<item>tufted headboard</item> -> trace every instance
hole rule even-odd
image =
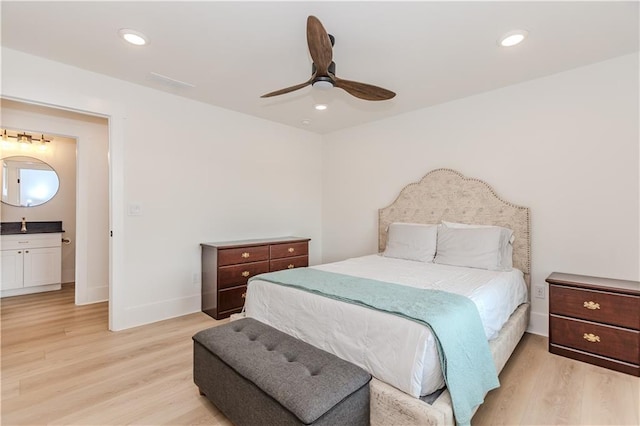
[[[478,179],[468,178],[451,169],[436,169],[426,174],[420,181],[405,186],[392,204],[379,210],[379,251],[383,251],[386,245],[388,225],[394,222],[406,222],[436,224],[443,220],[471,224],[497,225],[512,229],[515,237],[513,245],[513,265],[524,272],[526,283],[530,284],[530,225],[529,208],[516,205],[501,199],[487,183]]]

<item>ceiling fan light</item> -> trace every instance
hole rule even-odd
[[[521,43],[528,36],[528,32],[524,30],[515,30],[517,31],[512,31],[505,34],[500,38],[498,42],[500,46],[505,47],[511,47]]]
[[[313,83],[312,86],[317,89],[326,90],[330,89],[334,87],[332,82],[327,80],[318,80]]]

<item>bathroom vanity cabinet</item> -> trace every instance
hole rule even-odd
[[[61,289],[61,233],[35,233],[33,234],[1,235],[0,240],[1,267],[0,297],[12,296]]]

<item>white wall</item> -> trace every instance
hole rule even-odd
[[[127,140],[125,164],[125,203],[140,205],[142,216],[128,216],[125,224],[127,297],[132,307],[126,315],[142,319],[172,310],[178,304],[189,306],[191,311],[200,309],[200,282],[192,282],[192,274],[200,272],[200,243],[205,242],[292,235],[310,237],[310,263],[319,263],[321,242],[321,138],[310,133],[155,91],[145,91],[144,103],[136,102],[130,106],[127,122]]]
[[[110,309],[112,329],[122,329],[200,310],[200,283],[192,280],[200,271],[200,243],[221,240],[292,235],[311,237],[310,263],[319,263],[321,255],[321,136],[128,83],[8,49],[2,49],[3,96],[109,115],[109,157],[111,173],[111,227],[113,231],[111,260],[113,269]],[[142,216],[127,216],[129,204],[140,205]]]
[[[639,222],[639,153],[638,54],[633,54],[377,122],[325,135],[323,156],[323,262],[377,252],[377,210],[391,203],[406,184],[416,181],[433,168],[447,167],[488,182],[502,198],[531,208],[532,246],[532,285],[545,285],[545,278],[553,271],[636,280],[640,279]],[[548,300],[533,298],[531,332],[547,334]]]

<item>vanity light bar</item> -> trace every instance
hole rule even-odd
[[[41,134],[41,137],[39,139],[30,134],[27,134],[24,130],[21,134],[19,131],[16,131],[17,134],[15,136],[7,134],[7,130],[3,128],[2,133],[2,141],[8,141],[8,138],[18,139],[16,140],[20,143],[31,143],[35,141],[43,143],[49,143],[54,140],[51,136],[49,140],[45,138],[44,134]]]

